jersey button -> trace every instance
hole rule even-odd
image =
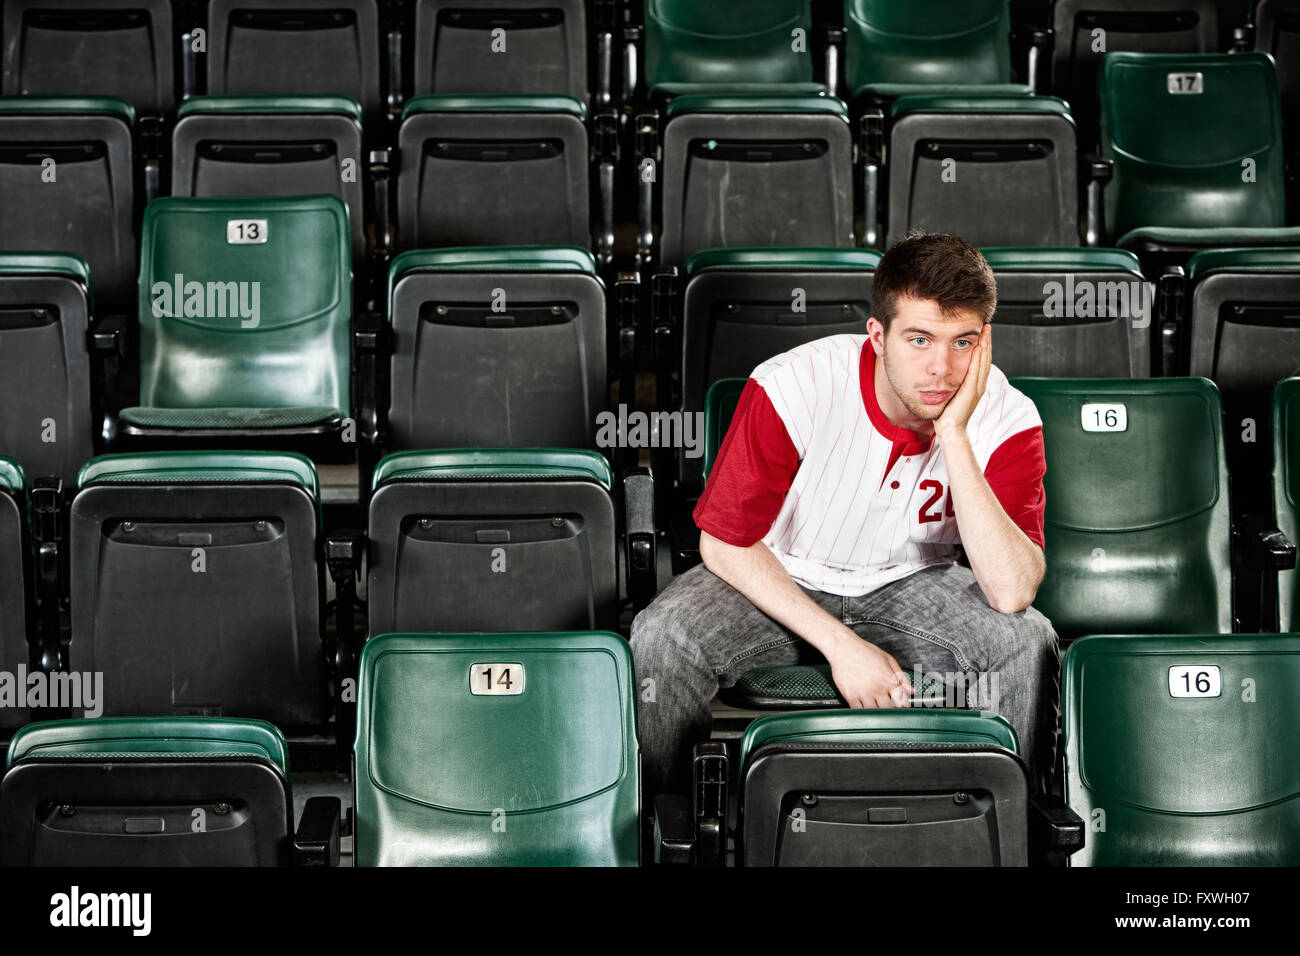
[[[896,480],[891,482],[891,488],[896,490],[900,487],[900,483]]]

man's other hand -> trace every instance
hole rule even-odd
[[[827,656],[832,672],[833,682],[851,708],[886,708],[906,706],[915,692],[897,661],[889,654],[845,628],[845,636]]]

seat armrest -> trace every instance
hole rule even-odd
[[[692,864],[695,846],[695,834],[690,802],[686,796],[681,794],[660,794],[654,798],[654,862],[659,865],[688,866]]]
[[[1085,839],[1084,821],[1055,794],[1031,798],[1029,808],[1030,843],[1035,859],[1046,862],[1049,866],[1063,866],[1067,857],[1083,847]]]
[[[341,802],[338,797],[317,796],[307,799],[294,841],[294,862],[296,866],[338,866],[340,853],[340,832]]]

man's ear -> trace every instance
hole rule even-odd
[[[867,327],[867,334],[877,356],[883,355],[885,331],[883,324],[874,316],[868,318]]]

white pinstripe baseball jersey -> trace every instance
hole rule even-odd
[[[891,423],[878,406],[873,383],[876,356],[865,335],[838,335],[801,346],[765,362],[754,371],[695,514],[700,528],[725,541],[745,547],[760,537],[794,579],[804,586],[834,594],[861,595],[931,565],[954,563],[960,536],[951,503],[946,465],[938,442]],[[986,388],[967,425],[972,452],[1001,503],[1031,539],[1042,545],[1042,422],[1034,405],[993,365]]]

